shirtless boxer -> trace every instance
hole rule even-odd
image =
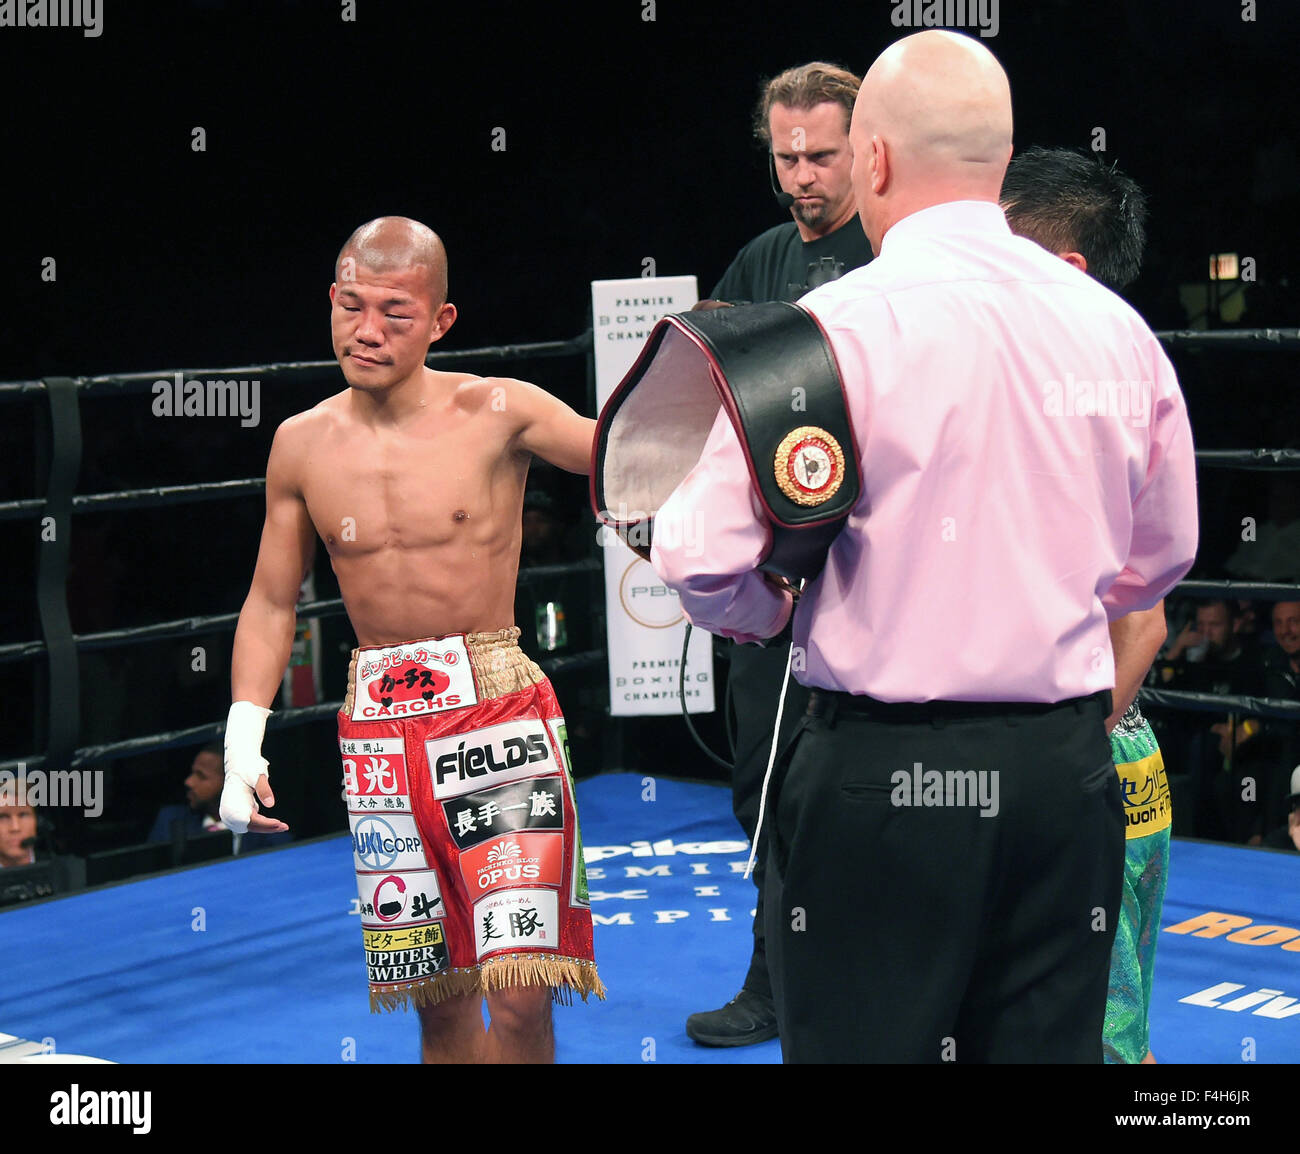
[[[424,356],[457,319],[448,299],[445,249],[431,229],[407,218],[388,217],[363,225],[343,245],[330,291],[333,346],[349,387],[278,427],[267,464],[267,511],[256,568],[235,636],[222,817],[235,831],[272,832],[288,827],[256,810],[275,803],[260,750],[265,721],[291,651],[298,588],[314,557],[314,532],[325,541],[357,642],[339,723],[373,1009],[412,1004],[419,1010],[424,1062],[552,1061],[552,998],[604,993],[592,958],[592,932],[563,721],[549,683],[518,648],[512,623],[525,479],[532,454],[574,473],[588,473],[595,424],[531,383],[430,370]],[[492,1025],[482,1026],[483,996]]]

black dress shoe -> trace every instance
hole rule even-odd
[[[778,1037],[778,1029],[774,1005],[771,998],[743,988],[736,997],[719,1010],[692,1014],[687,1018],[685,1030],[688,1036],[701,1045],[716,1047],[734,1047],[756,1044]]]

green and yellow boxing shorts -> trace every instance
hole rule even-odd
[[[1104,1061],[1111,1063],[1140,1063],[1149,1050],[1149,1013],[1156,945],[1167,881],[1172,810],[1169,789],[1160,749],[1151,728],[1134,702],[1111,733],[1112,756],[1121,781],[1126,813],[1126,849],[1122,902],[1113,949],[1103,1035]]]

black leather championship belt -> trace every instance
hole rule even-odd
[[[720,407],[727,413],[744,451],[755,493],[772,531],[772,547],[759,567],[790,579],[812,578],[822,570],[830,546],[859,497],[862,482],[840,376],[826,336],[810,312],[792,303],[764,303],[669,315],[658,321],[639,357],[605,405],[598,421],[590,494],[596,517],[648,560],[655,514],[698,462]]]

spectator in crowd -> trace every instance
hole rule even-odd
[[[38,815],[37,807],[29,803],[27,789],[15,781],[14,787],[0,790],[0,869],[12,870],[0,883],[0,907],[23,901],[46,898],[61,892],[85,888],[85,862],[77,856],[57,853],[47,819]],[[40,867],[29,871],[22,867]]]
[[[176,836],[175,827],[180,824],[184,838],[225,830],[219,815],[220,798],[224,783],[224,752],[220,742],[205,746],[195,755],[184,783],[187,803],[164,806],[160,809],[147,839],[151,842],[169,842]],[[254,841],[257,848],[266,848],[292,841],[292,833],[265,834]]]
[[[1263,640],[1256,606],[1254,601],[1247,599],[1236,599],[1236,615],[1234,621],[1234,630],[1244,646],[1254,646],[1258,653]]]
[[[17,796],[0,795],[0,869],[34,864],[35,858],[35,846],[37,835],[37,820],[35,807],[25,803],[19,804]]]
[[[1239,612],[1237,604],[1221,598],[1201,603],[1196,610],[1195,618],[1184,627],[1170,648],[1165,661],[1173,663],[1173,674],[1165,679],[1172,688],[1215,693],[1258,693],[1261,674],[1258,650],[1239,628]]]
[[[1291,777],[1291,792],[1295,793],[1294,769],[1300,761],[1300,722],[1268,717],[1262,721],[1263,733],[1260,739],[1260,786],[1263,803],[1263,829],[1271,829],[1288,819],[1287,783]],[[1271,620],[1275,644],[1264,649],[1262,695],[1271,699],[1300,701],[1300,601],[1280,601],[1273,606]]]
[[[1245,842],[1260,833],[1259,755],[1263,749],[1255,743],[1263,729],[1260,720],[1234,710],[1206,725],[1206,714],[1183,712],[1164,721],[1158,732],[1174,777],[1175,797],[1192,817],[1192,827],[1181,823],[1179,832],[1212,839]],[[1262,686],[1262,666],[1258,647],[1240,627],[1239,602],[1215,598],[1197,605],[1194,618],[1180,630],[1160,664],[1161,680],[1171,689],[1226,695],[1258,696]]]
[[[203,747],[192,760],[189,776],[184,780],[187,803],[163,806],[158,813],[147,840],[151,842],[172,840],[174,823],[181,822],[187,837],[225,829],[218,814],[220,797],[224,782],[224,767],[222,746],[214,743]]]
[[[1262,843],[1265,847],[1300,851],[1300,764],[1291,771],[1290,782],[1289,813],[1285,824],[1277,826],[1264,837]]]
[[[1282,601],[1275,604],[1271,615],[1273,634],[1276,648],[1266,651],[1264,663],[1265,696],[1300,698],[1300,601]]]

